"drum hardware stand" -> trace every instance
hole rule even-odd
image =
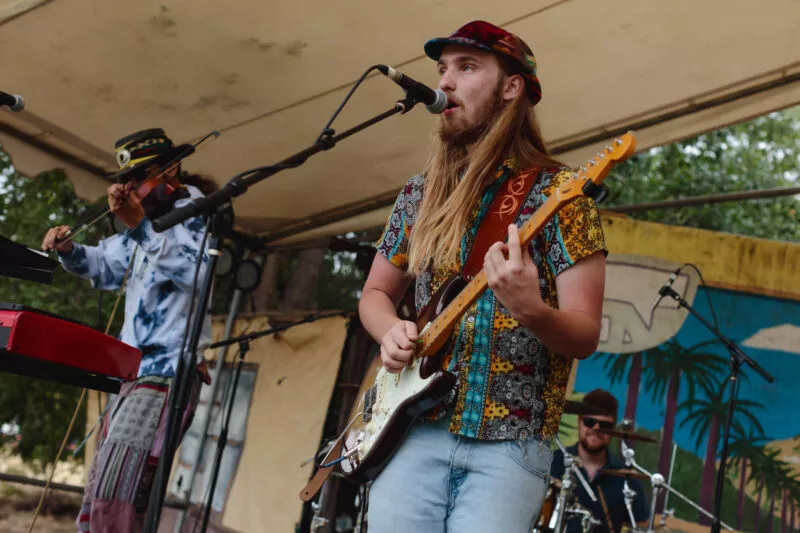
[[[668,509],[667,506],[669,499],[669,492],[666,492],[664,500],[664,508],[661,514],[660,526],[665,528],[667,517],[674,517],[675,509]],[[673,446],[670,464],[669,476],[667,481],[667,485],[671,485],[673,477],[676,456],[677,448],[677,444],[673,443]],[[653,515],[654,509],[651,515]]]
[[[624,479],[623,494],[624,500],[631,524],[631,528],[634,529],[636,528],[636,522],[633,511],[632,507],[632,503],[637,493],[629,487],[628,479]]]
[[[569,508],[569,512],[575,515],[581,515],[581,530],[585,533],[589,533],[592,529],[593,526],[598,526],[602,524],[602,522],[594,517],[591,512],[585,509],[572,507],[574,508]]]
[[[566,515],[567,496],[571,495],[573,482],[572,479],[573,474],[581,483],[593,502],[597,501],[595,494],[575,463],[575,458],[566,449],[556,436],[555,441],[562,452],[563,456],[564,471],[561,488],[554,513],[555,519],[555,525],[551,522],[550,526],[554,533],[561,533],[565,513]]]
[[[320,516],[322,508],[322,502],[312,502],[311,505],[313,512],[313,517],[310,525],[310,529],[311,533],[316,533],[326,526],[330,522],[327,518]]]
[[[649,477],[653,486],[654,496],[657,490],[666,490],[678,497],[698,511],[704,514],[713,520],[714,518],[712,514],[698,505],[665,482],[663,477],[660,473],[653,474],[646,470],[636,463],[634,450],[628,446],[624,440],[622,442],[622,453],[625,460],[626,467],[630,468],[632,467]],[[652,512],[648,528],[648,533],[653,533],[653,515]],[[731,527],[723,522],[719,522],[723,527],[730,531],[735,531]]]
[[[664,491],[665,480],[660,473],[656,473],[651,476],[652,492],[650,515],[647,532],[652,532],[654,527],[654,523],[657,501],[660,492]],[[664,512],[662,513],[661,526],[665,526],[666,520]]]

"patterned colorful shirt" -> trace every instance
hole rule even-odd
[[[180,353],[190,305],[196,263],[205,229],[201,218],[192,218],[161,233],[155,232],[149,219],[145,217],[137,227],[100,241],[97,246],[74,245],[71,253],[58,255],[65,269],[92,282],[95,288],[110,290],[119,289],[135,249],[135,258],[125,289],[125,314],[120,340],[141,350],[142,354],[139,376],[170,377],[174,375]],[[175,204],[176,208],[187,204],[191,198],[202,197],[199,189],[189,186],[190,198],[180,199]],[[200,341],[201,345],[210,341],[210,320],[207,316]],[[207,248],[202,255],[203,265],[208,264]]]
[[[531,438],[550,441],[558,432],[572,360],[552,352],[528,329],[521,326],[498,301],[488,288],[461,319],[454,332],[453,353],[445,358],[445,366],[458,376],[457,386],[442,412],[450,415],[450,429],[452,433],[485,440],[515,440],[523,442]],[[558,275],[581,259],[606,250],[598,209],[593,199],[581,196],[563,208],[530,243],[529,252],[539,272],[542,298],[551,307],[558,308],[555,280]],[[462,239],[458,263],[436,271],[429,269],[415,280],[415,305],[418,313],[426,306],[435,292],[450,275],[460,272],[469,255],[477,231],[501,184],[520,173],[508,162],[499,169],[495,180],[488,185],[478,206],[473,209]],[[408,266],[407,257],[409,237],[423,197],[424,176],[418,175],[411,178],[400,193],[377,246],[378,252],[404,271]],[[574,175],[568,168],[541,169],[525,199],[515,224],[521,227],[547,198],[556,186]]]

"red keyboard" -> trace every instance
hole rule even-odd
[[[115,393],[119,391],[122,382],[136,379],[141,359],[141,351],[78,322],[63,318],[49,313],[15,304],[0,303],[0,370],[17,374]]]

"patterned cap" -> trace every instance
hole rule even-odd
[[[175,146],[173,142],[161,128],[153,128],[136,132],[120,139],[115,144],[116,158],[121,171],[113,176],[120,181],[133,176],[136,171],[136,179],[141,179],[143,173],[137,172],[152,165],[162,165],[174,159],[179,159],[193,152],[193,146],[187,145]]]
[[[529,46],[519,37],[503,29],[485,21],[473,21],[463,26],[447,38],[435,38],[428,41],[424,46],[425,53],[434,60],[438,60],[444,47],[449,44],[454,44],[474,47],[494,53],[500,57],[513,73],[522,75],[525,81],[528,96],[533,106],[541,100],[541,86],[536,71],[536,63],[534,55]]]

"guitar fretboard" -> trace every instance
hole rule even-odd
[[[420,337],[419,356],[428,356],[431,348],[442,335],[450,335],[458,321],[469,308],[480,296],[489,285],[484,270],[481,270],[428,326]],[[574,190],[581,191],[580,187],[571,184],[567,186],[559,186],[545,202],[519,230],[520,242],[523,249],[535,237],[563,206],[579,195]],[[581,184],[586,182],[589,178],[581,178]]]
[[[584,185],[591,180],[597,186],[604,180],[615,163],[623,161],[632,155],[637,142],[631,133],[627,133],[620,139],[616,139],[613,146],[608,146],[604,152],[598,154],[585,168],[581,168],[577,176],[559,185],[547,199],[534,213],[519,231],[520,241],[523,248],[536,236],[561,208],[575,198],[584,194]],[[457,322],[488,286],[485,273],[482,269],[445,308],[435,319],[426,326],[420,336],[418,350],[418,357],[430,356],[439,347],[443,336],[449,336],[453,331]]]

